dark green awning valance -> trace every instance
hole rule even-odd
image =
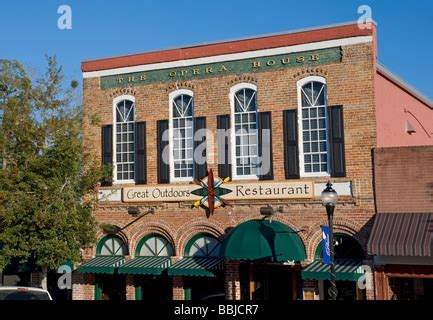
[[[222,257],[228,260],[244,260],[262,262],[276,262],[299,261],[306,259],[306,254],[304,245],[300,237],[289,227],[277,221],[257,220],[250,220],[239,225],[231,230],[223,241],[220,253]]]
[[[82,264],[77,270],[77,272],[82,273],[100,273],[113,274],[117,268],[124,264],[125,260],[123,256],[96,256],[96,257]]]
[[[336,280],[351,281],[357,281],[364,273],[361,267],[363,265],[362,261],[352,260],[339,260],[335,262]],[[312,263],[305,268],[301,273],[303,279],[314,280],[330,280],[330,265],[326,265],[321,261],[317,260]]]
[[[163,271],[167,269],[171,264],[170,257],[164,256],[145,256],[141,257],[136,257],[118,268],[118,274],[131,274],[154,275],[161,275]]]
[[[170,267],[168,269],[168,275],[173,276],[194,276],[213,277],[217,276],[218,272],[224,269],[223,261],[221,259],[214,257],[184,257],[184,258],[175,263]]]

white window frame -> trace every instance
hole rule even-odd
[[[298,107],[298,145],[299,153],[300,175],[302,177],[330,177],[330,155],[329,132],[328,105],[327,87],[327,83],[325,77],[315,76],[309,76],[304,78],[297,81]],[[327,172],[317,172],[305,173],[305,166],[303,146],[303,135],[302,112],[302,93],[301,89],[306,83],[313,82],[319,82],[325,85],[325,113],[326,133],[327,137],[326,141],[327,153]]]
[[[244,89],[251,89],[255,91],[257,96],[257,86],[253,84],[249,83],[240,83],[231,87],[230,90],[229,95],[231,111],[230,114],[230,127],[231,133],[230,131],[231,157],[231,162],[232,180],[259,180],[258,174],[244,175],[240,175],[242,176],[237,175],[236,150],[235,120],[235,95],[239,90]],[[257,111],[256,109],[257,116],[256,120],[258,124],[259,118],[258,120],[259,106],[257,102]],[[259,151],[258,131],[257,134],[257,146]]]
[[[116,137],[117,129],[117,120],[116,107],[118,103],[124,100],[131,100],[134,104],[134,121],[136,125],[136,116],[135,97],[130,95],[122,95],[113,99],[113,139],[112,137],[113,143],[113,184],[124,184],[135,183],[135,179],[129,179],[123,180],[117,179],[117,141]],[[134,154],[136,150],[136,141],[134,141]],[[135,177],[136,169],[134,165],[134,175]]]
[[[174,177],[174,167],[173,144],[174,133],[173,126],[173,103],[175,98],[180,95],[188,95],[192,97],[194,104],[194,95],[193,91],[186,89],[179,89],[174,91],[169,94],[169,163],[170,181],[171,183],[180,182],[189,182],[193,181],[194,177],[194,162],[195,164],[194,155],[194,117],[195,119],[194,111],[193,107],[192,114],[193,121],[192,128],[192,136],[193,142],[192,140],[193,148],[193,177]]]

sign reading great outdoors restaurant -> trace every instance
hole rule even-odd
[[[224,188],[233,191],[223,196],[225,200],[254,200],[287,199],[310,198],[314,197],[313,182],[255,182],[251,183],[224,183]],[[167,202],[196,201],[201,199],[202,197],[194,194],[191,192],[199,188],[197,185],[191,184],[177,185],[164,185],[127,187],[122,189],[122,202],[154,202],[158,201]]]
[[[162,69],[130,73],[118,75],[102,76],[100,84],[102,89],[136,86],[150,83],[197,79],[220,76],[230,74],[241,74],[253,72],[259,72],[276,70],[286,68],[302,66],[311,66],[323,64],[336,63],[341,61],[341,47],[330,48],[278,55],[245,59],[183,67]]]

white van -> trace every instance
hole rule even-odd
[[[28,287],[0,286],[0,301],[3,300],[52,300],[52,298],[48,291],[38,288]]]

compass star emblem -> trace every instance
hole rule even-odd
[[[194,179],[194,183],[203,187],[192,191],[192,194],[199,196],[202,196],[202,198],[194,203],[194,207],[198,207],[200,206],[206,208],[208,215],[213,214],[215,208],[222,206],[223,207],[230,204],[221,197],[224,195],[232,192],[232,190],[225,188],[221,187],[222,184],[229,181],[230,177],[222,179],[218,177],[214,177],[212,169],[208,169],[208,176],[200,180]]]

